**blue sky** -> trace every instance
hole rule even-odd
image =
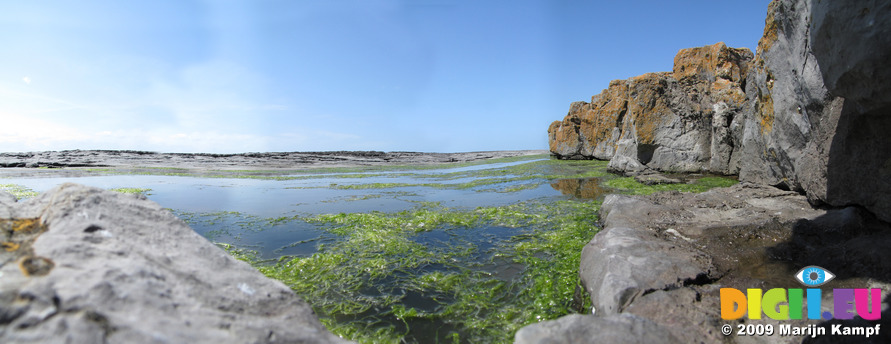
[[[571,101],[586,100],[608,86],[609,81],[657,71],[669,71],[678,49],[724,42],[733,47],[754,48],[762,32],[768,1],[442,1],[438,0],[386,1],[223,1],[145,1],[0,1],[0,151],[83,149],[128,149],[170,152],[207,152],[226,153],[271,151],[360,150],[447,152],[547,148],[547,125],[564,117]]]

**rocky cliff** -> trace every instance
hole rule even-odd
[[[561,158],[574,159],[592,158],[610,160],[610,167],[615,171],[636,172],[647,169],[666,171],[706,171],[725,174],[739,174],[740,180],[777,186],[806,194],[812,204],[827,203],[834,206],[861,205],[891,222],[891,171],[891,104],[888,77],[891,70],[890,3],[864,0],[845,3],[801,0],[778,0],[769,4],[764,33],[754,56],[746,49],[729,49],[723,44],[680,50],[671,73],[652,73],[626,80],[613,81],[606,90],[592,98],[590,103],[575,102],[564,120],[552,123],[548,130],[551,153]]]
[[[552,123],[548,131],[551,152],[561,158],[576,159],[592,158],[611,160],[610,167],[616,170],[637,171],[647,168],[671,171],[692,171],[711,170],[729,173],[727,158],[733,150],[728,128],[733,117],[745,104],[744,82],[754,55],[748,50],[728,48],[723,42],[710,46],[682,50],[676,55],[672,72],[651,73],[625,80],[613,80],[607,89],[591,98],[591,102],[574,102],[564,120]]]
[[[747,78],[747,103],[741,119],[735,126],[734,134],[741,142],[741,148],[737,153],[740,180],[779,186],[805,193],[813,204],[827,203],[833,206],[859,205],[867,208],[886,221],[891,221],[891,170],[891,110],[891,95],[888,79],[891,63],[891,3],[876,1],[854,1],[848,2],[774,1],[769,6],[764,35],[760,41],[752,70]]]
[[[657,73],[612,83],[589,103],[573,103],[566,118],[549,126],[550,152],[559,157],[609,159],[613,170],[639,174],[642,170],[705,171],[740,175],[741,184],[700,194],[660,193],[644,197],[609,195],[603,203],[600,216],[603,229],[583,248],[579,278],[593,301],[595,315],[574,315],[525,327],[516,334],[516,343],[799,343],[891,343],[891,332],[885,331],[874,337],[821,335],[808,338],[800,336],[736,336],[733,330],[742,320],[723,320],[719,313],[719,288],[801,288],[791,276],[802,267],[815,264],[836,273],[836,279],[825,286],[824,306],[832,302],[829,290],[864,287],[881,289],[881,319],[783,320],[783,324],[795,326],[891,326],[891,250],[891,122],[891,3],[879,1],[774,0],[769,6],[764,33],[754,56],[719,45],[680,51],[672,73]],[[777,327],[777,321],[763,319],[749,322]],[[724,325],[731,325],[730,336],[719,332]],[[694,71],[682,78],[690,66],[700,66]],[[717,63],[707,62],[719,51]],[[833,207],[811,207],[825,202]]]

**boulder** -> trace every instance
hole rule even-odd
[[[339,343],[344,341],[326,330],[315,316],[310,306],[283,284],[267,278],[247,264],[234,258],[193,231],[183,222],[157,204],[140,197],[72,184],[64,184],[25,202],[13,203],[5,196],[0,196],[0,239],[5,250],[0,250],[0,342],[35,343],[289,343],[301,342]]]
[[[658,239],[658,233],[641,228],[620,226],[607,228],[586,245],[582,252],[580,275],[586,290],[592,298],[595,312],[608,315],[620,313],[639,297],[654,290],[673,289],[700,279],[715,279],[720,276],[709,257],[696,248]]]

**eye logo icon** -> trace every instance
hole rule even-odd
[[[826,283],[835,278],[835,275],[828,271],[818,266],[809,266],[800,270],[795,276],[796,279],[806,287],[817,287]]]

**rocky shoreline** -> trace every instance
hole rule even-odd
[[[721,334],[720,327],[728,323],[735,329],[739,324],[754,323],[774,326],[827,326],[838,323],[868,323],[861,319],[844,321],[748,319],[721,320],[720,288],[748,289],[802,288],[792,275],[803,266],[818,265],[838,275],[823,291],[822,311],[833,311],[833,288],[879,288],[884,296],[881,325],[891,326],[891,253],[891,225],[859,207],[816,209],[811,207],[804,196],[772,187],[742,182],[735,187],[716,189],[700,194],[670,192],[644,196],[609,195],[602,205],[600,217],[603,228],[583,250],[580,273],[582,284],[593,300],[594,315],[576,315],[528,326],[516,334],[516,343],[569,342],[652,343],[799,343],[805,338],[798,336],[743,337]],[[891,333],[885,331],[867,341],[862,338],[817,337],[812,342],[890,342]]]
[[[556,156],[567,159],[595,158],[609,161],[611,170],[622,173],[636,173],[648,170],[668,172],[707,172],[739,176],[741,181],[775,186],[805,194],[813,205],[827,204],[840,207],[856,204],[865,207],[886,221],[891,219],[891,135],[891,84],[888,80],[891,67],[891,4],[872,1],[820,2],[801,0],[774,0],[768,7],[764,33],[754,54],[746,49],[729,48],[724,43],[679,50],[671,72],[650,73],[625,80],[616,80],[589,102],[574,102],[563,120],[553,122],[548,129],[550,150]]]
[[[0,167],[54,168],[67,167],[154,167],[225,170],[246,169],[252,170],[265,169],[270,170],[392,165],[396,164],[417,165],[472,162],[487,159],[540,154],[548,154],[545,150],[492,151],[476,152],[448,153],[353,151],[307,152],[277,152],[226,154],[194,153],[166,153],[120,150],[68,150],[64,151],[20,152],[0,153]]]
[[[891,253],[891,135],[891,37],[891,4],[873,1],[836,2],[797,0],[773,0],[768,7],[764,33],[754,54],[746,49],[732,49],[723,44],[681,50],[675,58],[673,72],[653,73],[614,82],[588,102],[572,102],[567,116],[548,127],[551,154],[564,159],[608,159],[611,171],[643,177],[658,172],[708,172],[738,176],[742,184],[697,195],[666,193],[643,197],[608,195],[601,210],[602,229],[583,250],[580,276],[594,303],[594,315],[575,315],[526,327],[516,334],[517,343],[609,342],[614,343],[891,343],[891,332],[884,330],[876,336],[791,335],[737,336],[735,329],[741,324],[808,326],[891,326]],[[836,311],[831,292],[838,288],[874,288],[882,290],[881,320],[789,320],[755,319],[723,320],[720,314],[720,288],[801,288],[793,276],[800,269],[814,264],[835,273],[836,279],[823,286],[822,311]],[[728,324],[732,330],[730,334],[720,332]]]
[[[696,343],[891,342],[891,197],[891,66],[891,4],[872,1],[843,2],[775,0],[769,6],[764,35],[755,54],[720,44],[680,51],[672,72],[650,74],[613,83],[590,102],[573,103],[567,116],[549,127],[550,152],[558,157],[608,159],[614,171],[660,179],[650,172],[709,172],[738,175],[743,184],[699,194],[663,193],[646,196],[607,196],[600,211],[601,231],[583,249],[580,268],[581,284],[593,301],[593,314],[575,314],[525,327],[515,334],[516,343]],[[65,185],[23,203],[0,191],[0,218],[16,219],[4,223],[0,295],[0,340],[22,342],[62,341],[169,342],[339,342],[321,326],[307,305],[280,283],[274,282],[205,241],[159,206],[146,200],[73,185]],[[212,154],[168,154],[126,151],[68,151],[0,154],[0,167],[182,167],[204,169],[283,169],[369,165],[462,162],[488,158],[543,153],[538,151],[455,153],[356,152]],[[833,288],[874,288],[883,290],[881,321],[844,320],[721,319],[719,288],[802,288],[792,276],[801,266],[818,265],[838,275],[824,289],[821,310],[833,310]],[[739,336],[722,334],[721,326],[744,324],[885,326],[877,337]],[[132,302],[135,294],[149,295],[145,302]],[[156,314],[149,321],[132,314]]]
[[[129,195],[73,184],[63,184],[34,198],[19,203],[9,193],[0,192],[0,265],[0,343],[294,343],[298,342],[341,343],[346,341],[326,331],[308,304],[282,283],[268,278],[246,263],[237,260],[196,233],[185,223],[157,204],[137,195]]]

